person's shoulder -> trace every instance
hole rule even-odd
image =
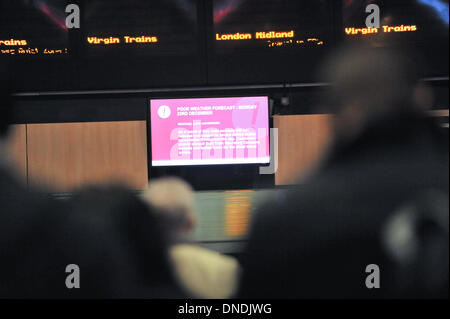
[[[274,197],[260,204],[253,215],[250,226],[250,237],[255,242],[290,242],[315,238],[338,231],[336,225],[352,224],[358,221],[364,222],[361,212],[353,209],[353,203],[361,201],[356,194],[363,193],[366,186],[362,185],[361,178],[354,174],[347,175],[339,170],[329,169],[317,173],[301,183],[281,191]]]
[[[2,210],[6,215],[11,214],[27,214],[31,216],[36,216],[36,212],[47,213],[51,213],[60,210],[62,205],[58,201],[51,197],[49,193],[30,187],[28,187],[22,183],[13,175],[0,168],[0,203]]]
[[[339,198],[349,188],[343,186],[350,180],[332,169],[327,171],[319,172],[307,179],[287,188],[275,191],[273,195],[263,201],[257,206],[254,217],[258,219],[266,219],[269,223],[276,222],[281,222],[285,219],[293,218],[301,218],[309,211],[318,209],[322,205],[335,198]]]
[[[97,218],[103,218],[105,214],[110,216],[111,212],[115,212],[114,217],[117,218],[130,216],[130,218],[135,218],[141,215],[147,215],[149,209],[145,202],[141,200],[137,193],[129,189],[124,186],[111,184],[113,185],[89,186],[79,190],[74,191],[68,202],[72,211],[77,211],[91,215],[94,211]],[[129,214],[132,210],[133,214]]]
[[[124,186],[120,185],[112,184],[110,185],[98,185],[88,186],[81,189],[75,190],[72,195],[72,198],[77,199],[84,200],[86,199],[96,201],[101,201],[105,198],[109,198],[109,202],[120,201],[124,199],[128,199],[134,197],[133,192]],[[108,202],[104,202],[105,204]]]
[[[227,298],[235,292],[237,285],[237,277],[240,271],[240,267],[238,263],[234,258],[191,244],[177,244],[172,246],[169,253],[176,276],[183,287],[193,295],[203,298],[211,298],[218,299]]]
[[[202,247],[192,244],[174,244],[170,249],[170,254],[172,259],[179,260],[189,260],[197,262],[203,262],[207,264],[214,265],[221,265],[227,267],[237,267],[237,263],[235,259],[229,256],[224,255],[206,248]]]

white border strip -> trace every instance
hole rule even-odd
[[[270,155],[269,157],[249,158],[240,158],[218,159],[207,159],[185,160],[152,160],[152,166],[177,166],[200,165],[210,165],[233,164],[270,164]]]

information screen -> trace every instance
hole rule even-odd
[[[402,44],[417,45],[442,45],[448,41],[449,21],[449,2],[444,0],[369,0],[361,0],[357,1],[343,1],[343,16],[344,32],[346,40],[376,39],[380,46],[389,46]],[[380,11],[380,28],[366,27],[366,18],[370,15],[366,11],[367,6],[372,4],[377,5]]]
[[[82,10],[82,26],[79,33],[78,43],[79,55],[83,60],[76,72],[81,74],[80,88],[84,90],[117,88],[122,89],[148,88],[157,86],[161,87],[191,85],[204,85],[206,81],[206,67],[199,25],[197,0],[107,0],[85,0]]]
[[[284,49],[295,49],[314,48],[326,46],[333,35],[333,29],[330,18],[331,10],[329,0],[302,0],[298,1],[286,0],[269,0],[265,1],[253,0],[213,0],[213,9],[214,39],[216,49],[220,53],[227,53],[231,51],[258,50],[270,51]]]
[[[197,5],[195,0],[178,1],[174,0],[135,0],[131,1],[127,0],[88,0],[85,5],[83,36],[83,40],[88,56],[106,56],[113,54],[131,55],[189,55],[196,54],[197,42]]]
[[[43,57],[66,56],[69,54],[68,44],[69,34],[65,22],[66,17],[65,8],[67,4],[66,0],[33,0],[28,1],[18,0],[0,0],[0,56],[31,57]]]
[[[209,59],[208,72],[208,79],[210,83],[218,85],[239,84],[299,82],[315,81],[316,69],[323,58],[335,44],[336,36],[333,21],[333,2],[329,0],[216,0],[211,1],[212,25],[208,34],[208,55]]]
[[[449,0],[360,0],[358,1],[344,1],[342,14],[343,18],[343,28],[342,33],[346,42],[365,42],[377,47],[383,47],[401,49],[416,60],[422,77],[448,76],[449,32]],[[380,28],[366,27],[366,20],[370,15],[366,11],[367,6],[373,4],[377,5],[379,9],[380,21]]]
[[[270,163],[268,97],[234,97],[232,98],[207,98],[155,100],[150,100],[151,117],[152,165],[157,166],[210,165],[225,164],[247,164]]]

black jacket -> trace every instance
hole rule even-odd
[[[187,296],[176,285],[172,275],[167,254],[167,245],[156,218],[151,209],[132,193],[120,187],[100,187],[79,191],[67,200],[56,200],[46,195],[31,191],[21,185],[6,171],[0,168],[0,298],[183,298]],[[80,270],[80,289],[67,289],[66,284],[66,266],[73,264],[78,265]]]
[[[405,274],[399,275],[398,266],[387,253],[382,243],[383,231],[389,217],[403,206],[429,190],[435,190],[448,196],[448,141],[429,120],[402,116],[369,128],[354,141],[346,145],[338,145],[322,169],[306,182],[280,194],[270,202],[260,208],[252,224],[246,255],[239,296],[249,298],[284,298],[409,297],[435,296],[448,293],[448,232],[446,242],[447,277],[440,280],[447,285],[443,291],[424,292],[420,283],[424,279],[417,272],[406,274],[411,269],[405,266]],[[378,264],[381,276],[381,289],[368,289],[364,283],[369,274],[365,271],[368,264]]]

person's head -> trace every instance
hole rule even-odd
[[[355,137],[367,126],[401,114],[416,113],[428,103],[427,92],[424,87],[419,85],[417,69],[408,56],[392,50],[370,46],[353,47],[349,46],[339,50],[324,63],[321,73],[321,78],[330,84],[326,100],[328,111],[334,115],[334,128],[337,139],[347,139]]]
[[[8,126],[11,120],[12,112],[12,102],[10,93],[10,86],[9,71],[8,73],[6,62],[0,59],[0,140],[6,136],[8,130]]]
[[[52,201],[33,195],[37,209],[32,213],[20,211],[11,211],[15,217],[6,218],[6,224],[0,233],[0,256],[3,260],[0,264],[0,297],[13,298],[174,298],[185,297],[176,284],[168,256],[168,245],[158,220],[151,207],[129,191],[119,186],[88,187],[75,193],[66,201]],[[73,264],[79,267],[81,289],[67,289],[69,274],[65,272],[67,266]],[[15,244],[11,245],[11,238]]]
[[[150,182],[149,186],[143,195],[143,198],[151,205],[159,211],[161,222],[166,231],[170,237],[189,235],[195,226],[194,205],[194,200],[192,187],[187,183],[181,179],[174,177],[166,177]]]
[[[139,198],[126,189],[119,186],[86,188],[74,194],[70,202],[70,209],[64,218],[64,228],[61,232],[68,251],[63,253],[67,261],[79,265],[82,274],[81,279],[84,284],[84,288],[80,290],[80,297],[139,297],[162,298],[173,297],[179,291],[173,290],[176,286],[167,254],[167,242],[157,216],[152,208]]]

